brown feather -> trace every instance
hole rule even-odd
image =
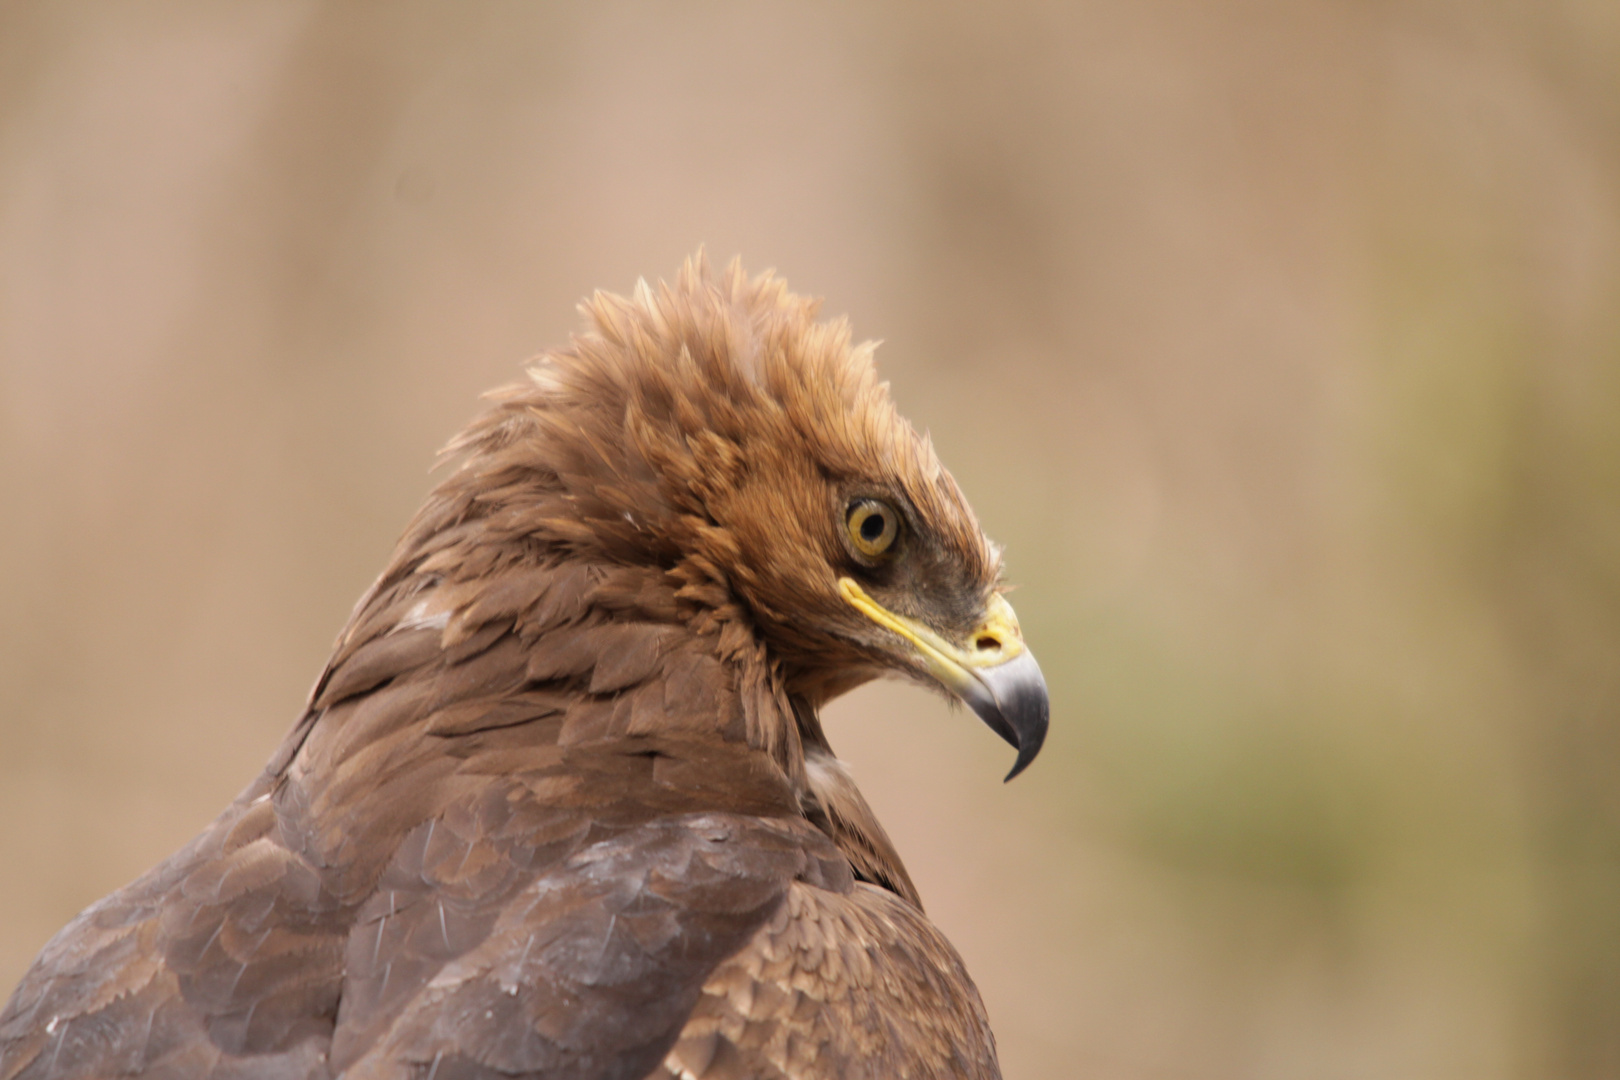
[[[282,1077],[628,1077],[996,1076],[994,1047],[980,1002],[954,951],[928,923],[898,854],[829,748],[816,713],[825,700],[894,666],[835,588],[850,559],[838,532],[849,492],[880,492],[910,514],[912,557],[874,585],[898,611],[967,619],[996,587],[999,560],[928,443],[896,414],[863,346],[770,276],[748,280],[735,265],[716,279],[699,260],[666,286],[586,301],[587,330],[538,360],[529,383],[492,394],[492,407],[450,445],[460,461],[408,527],[386,569],[358,604],[302,716],[263,774],[188,848],[85,912],[47,946],[0,1015],[0,1080],[119,1075]]]

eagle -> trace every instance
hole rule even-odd
[[[584,328],[539,358],[445,449],[454,465],[410,523],[382,573],[357,604],[299,719],[259,776],[191,843],[136,881],[88,908],[46,945],[0,1014],[0,1080],[94,1077],[399,1080],[999,1077],[995,1045],[982,1002],[956,951],[929,921],[899,854],[828,742],[819,714],[826,702],[874,678],[899,675],[961,700],[1018,751],[1008,780],[1034,760],[1048,729],[1047,688],[1004,593],[1001,558],[928,441],[899,416],[864,344],[773,275],[711,270],[699,255],[668,282],[583,301]]]

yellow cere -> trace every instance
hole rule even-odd
[[[906,639],[917,649],[932,673],[953,690],[971,677],[967,669],[993,667],[1013,659],[1025,651],[1017,618],[1011,605],[998,593],[989,602],[986,617],[970,636],[967,649],[953,644],[922,623],[890,611],[879,604],[852,579],[845,576],[839,580],[839,592],[846,601],[873,621]]]

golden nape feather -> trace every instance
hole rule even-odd
[[[983,1006],[957,955],[929,921],[899,855],[828,744],[818,712],[830,699],[879,675],[901,675],[958,697],[1017,749],[1016,774],[1038,753],[1048,722],[1044,682],[999,586],[999,557],[927,441],[898,416],[864,346],[770,275],[748,279],[735,263],[717,278],[697,259],[668,284],[588,300],[585,330],[541,358],[448,448],[457,463],[408,527],[386,569],[358,605],[303,714],[264,772],[190,845],[126,888],[91,906],[47,945],[0,1016],[0,1080],[114,1076],[631,1078],[996,1077],[999,1069]]]

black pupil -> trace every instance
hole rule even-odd
[[[873,511],[866,516],[860,524],[859,528],[862,538],[869,543],[875,543],[882,535],[885,529],[885,521],[881,512]]]

